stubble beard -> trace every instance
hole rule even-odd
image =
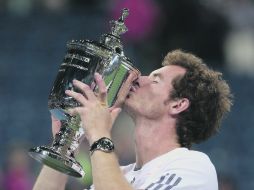
[[[133,109],[133,107],[129,104],[131,103],[126,102],[128,103],[125,102],[123,106],[123,110],[133,119],[135,118],[136,112],[135,114],[135,109]]]

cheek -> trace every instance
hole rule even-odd
[[[147,94],[143,96],[139,99],[139,106],[143,109],[149,110],[152,111],[152,110],[161,112],[161,111],[165,109],[165,102],[167,99],[168,98],[162,95],[157,93],[158,94],[149,93],[151,94]]]
[[[168,98],[169,97],[169,93],[165,86],[159,85],[153,85],[155,86],[150,86],[147,88],[138,89],[137,93],[135,94],[134,95],[134,99],[135,99],[140,102],[140,103],[143,107],[146,106],[152,105],[155,106],[162,106]]]
[[[140,104],[140,108],[138,109],[142,110],[143,114],[152,119],[160,118],[161,117],[165,115],[165,110],[166,112],[165,105],[165,104],[160,101],[149,101],[151,102],[146,102],[146,104]]]
[[[152,96],[154,101],[159,102],[157,103],[161,102],[161,104],[167,100],[168,100],[169,96],[168,90],[167,92],[166,89],[158,88],[160,89],[154,89],[154,91],[152,91],[151,96]]]

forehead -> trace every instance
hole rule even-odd
[[[170,78],[174,78],[179,75],[184,75],[186,71],[186,69],[182,67],[175,65],[166,65],[168,66],[164,66],[159,69],[155,70],[151,73],[151,75],[158,74],[159,74],[163,77]]]

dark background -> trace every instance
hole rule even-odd
[[[109,31],[109,21],[119,17],[121,9],[125,7],[130,8],[130,14],[126,22],[129,30],[123,37],[125,55],[129,57],[142,73],[146,74],[159,67],[163,58],[168,51],[180,48],[202,57],[209,66],[222,72],[230,85],[234,96],[234,105],[231,112],[224,121],[219,134],[202,144],[196,145],[194,149],[200,150],[209,155],[217,170],[221,190],[239,190],[254,189],[254,160],[253,137],[254,113],[253,108],[254,84],[254,3],[250,0],[218,0],[214,1],[202,0],[159,0],[155,1],[149,0],[113,0],[109,1],[89,0],[0,0],[0,156],[0,189],[7,190],[17,189],[15,185],[21,190],[30,189],[40,169],[41,165],[27,156],[27,151],[30,147],[52,143],[50,116],[47,106],[48,95],[66,50],[66,42],[72,39],[84,39],[99,40],[100,35]],[[120,164],[128,164],[134,160],[132,132],[133,124],[126,114],[122,113],[115,126],[114,133]],[[80,159],[86,164],[87,175],[83,181],[71,178],[66,189],[83,189],[91,182],[90,169],[86,142],[82,144]]]

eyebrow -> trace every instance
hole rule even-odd
[[[159,77],[161,80],[163,77],[161,73],[158,73],[154,72],[156,73],[152,73],[150,74],[154,77]]]

